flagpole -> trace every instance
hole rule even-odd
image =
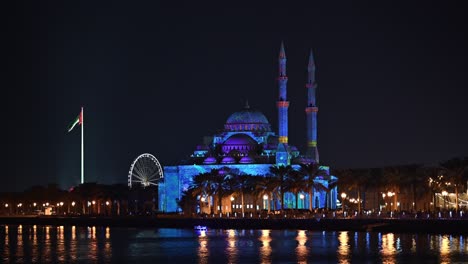
[[[81,117],[82,121],[81,126],[81,184],[84,184],[84,116],[83,107],[81,107]]]

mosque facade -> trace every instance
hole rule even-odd
[[[199,174],[209,172],[213,169],[220,169],[227,168],[241,174],[252,175],[252,177],[272,176],[270,170],[271,166],[284,166],[291,165],[293,169],[299,169],[301,164],[319,163],[319,154],[317,144],[317,117],[318,109],[316,102],[315,62],[311,50],[308,65],[308,76],[306,85],[307,91],[307,105],[306,109],[307,149],[305,153],[300,153],[297,147],[289,144],[288,137],[288,114],[289,102],[287,98],[287,86],[288,78],[286,72],[286,55],[283,43],[281,43],[278,61],[279,65],[279,72],[278,81],[279,95],[276,104],[278,111],[278,132],[273,131],[267,117],[259,111],[251,108],[247,102],[243,109],[230,115],[227,120],[222,131],[216,134],[204,138],[203,144],[198,145],[192,153],[188,162],[174,166],[164,166],[164,180],[159,184],[158,193],[158,203],[159,211],[166,212],[177,212],[179,208],[177,202],[181,199],[183,194],[191,185],[194,177]],[[303,194],[302,208],[336,208],[337,194],[337,188],[333,186],[327,195],[323,189],[314,189],[312,200],[308,196],[308,192]],[[318,177],[314,180],[327,188],[331,181],[337,181],[336,177],[331,176],[326,179]],[[295,197],[290,193],[285,193],[285,208],[292,208],[291,204],[295,202]],[[259,205],[255,208],[247,203],[246,210],[265,209],[270,205]],[[322,164],[320,168],[330,173],[329,167]],[[236,207],[232,204],[226,207],[228,211]],[[273,208],[279,208],[278,203]]]

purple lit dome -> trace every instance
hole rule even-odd
[[[243,110],[234,113],[230,115],[226,122],[225,127],[226,131],[271,131],[270,125],[267,119],[264,114],[258,111],[249,108],[248,104]]]
[[[249,164],[254,163],[254,159],[252,157],[248,156],[245,156],[241,158],[239,162],[239,163],[244,164]]]
[[[221,162],[221,163],[226,164],[231,164],[235,163],[235,159],[233,157],[227,156],[223,158]]]
[[[248,153],[251,151],[255,150],[257,145],[257,142],[249,136],[245,134],[240,133],[232,136],[227,139],[222,145],[222,151],[227,154],[231,152],[231,151],[235,151],[241,153]]]
[[[207,157],[204,161],[203,163],[206,164],[215,164],[217,162],[216,158],[212,157]]]

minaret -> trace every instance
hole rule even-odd
[[[276,156],[276,161],[277,165],[289,165],[290,161],[288,150],[288,113],[289,101],[287,101],[287,83],[288,79],[286,73],[286,56],[283,43],[282,41],[279,56],[279,75],[278,79],[279,91],[279,98],[277,102],[278,114],[279,138],[279,142],[277,151]]]
[[[315,64],[312,51],[311,49],[308,65],[308,80],[306,85],[308,96],[306,109],[305,109],[307,121],[307,155],[314,163],[319,164],[319,155],[317,145],[317,118],[318,108],[316,104],[316,90],[317,86],[315,78]]]

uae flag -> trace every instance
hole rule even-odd
[[[83,121],[83,110],[81,110],[81,111],[74,121],[71,123],[68,129],[68,132],[70,132],[77,124],[82,125]]]

